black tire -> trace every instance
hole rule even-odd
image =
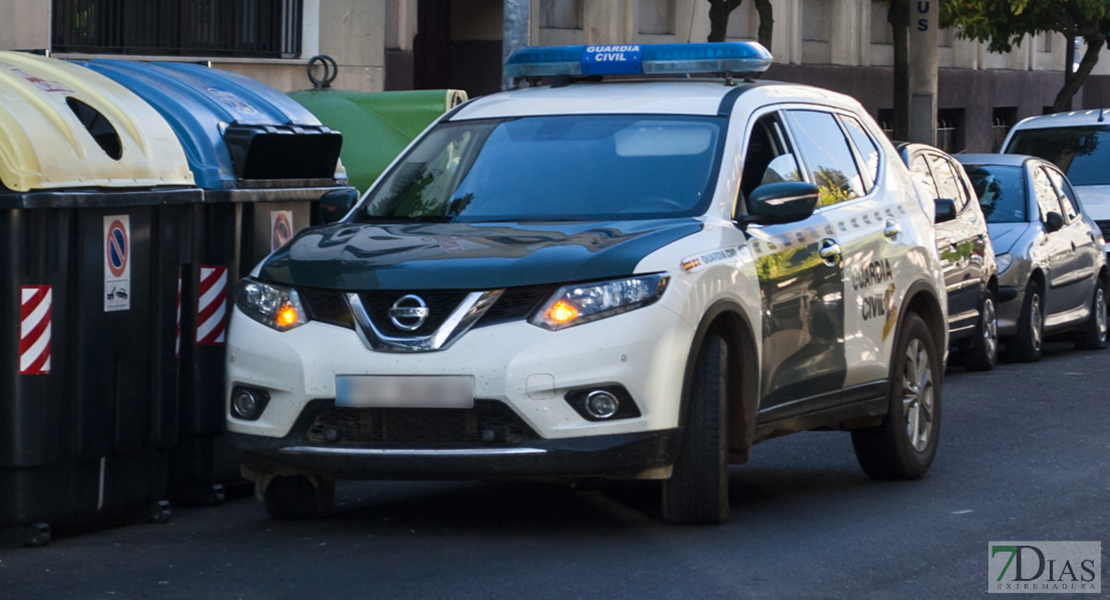
[[[975,335],[970,346],[961,353],[962,363],[966,370],[973,371],[990,371],[997,365],[999,342],[997,316],[997,308],[993,292],[989,288],[984,291],[979,307],[980,318]]]
[[[1107,348],[1107,285],[1105,280],[1097,279],[1096,288],[1092,298],[1092,314],[1076,341],[1076,348],[1083,350],[1101,350]]]
[[[1008,351],[1011,358],[1018,362],[1036,362],[1042,358],[1044,333],[1043,329],[1044,317],[1044,301],[1043,292],[1039,283],[1031,279],[1028,284],[1019,319],[1017,335],[1008,343]]]
[[[663,482],[662,499],[663,520],[675,524],[719,524],[726,521],[729,513],[727,459],[728,446],[727,417],[727,382],[728,346],[722,337],[711,333],[704,341],[698,352],[689,399],[689,412],[678,456],[675,462],[671,478]]]
[[[285,476],[274,478],[267,487],[264,494],[267,511],[273,520],[302,520],[319,518],[330,514],[333,506],[335,482],[319,478],[311,479],[306,476]]]
[[[899,330],[892,357],[891,382],[888,398],[889,405],[888,412],[879,426],[852,430],[852,442],[858,462],[867,475],[873,479],[884,480],[897,479],[904,480],[921,478],[926,474],[936,455],[941,425],[942,368],[933,337],[924,321],[915,313],[908,313]],[[909,361],[911,352],[919,360]],[[924,368],[928,368],[929,378],[925,378]],[[922,356],[927,360],[927,364],[921,365]],[[914,381],[913,388],[908,384],[908,380]],[[911,429],[915,438],[911,443]]]

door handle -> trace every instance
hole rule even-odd
[[[842,253],[841,248],[837,242],[829,237],[821,241],[819,254],[822,259],[827,265],[832,266],[836,265],[841,261]]]
[[[902,232],[902,228],[896,221],[889,220],[885,223],[884,234],[888,239],[893,240],[897,238]]]

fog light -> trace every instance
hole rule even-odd
[[[254,420],[258,419],[268,402],[269,396],[266,392],[259,390],[238,387],[233,390],[231,400],[231,410],[232,416],[244,420]]]
[[[585,409],[594,417],[600,419],[608,419],[617,413],[620,407],[620,403],[616,396],[607,391],[600,390],[589,393],[585,400]]]

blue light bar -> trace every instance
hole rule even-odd
[[[530,47],[517,50],[506,61],[505,70],[510,77],[543,77],[564,75],[579,76],[621,74],[751,73],[764,71],[771,65],[772,55],[761,45],[755,42],[718,42],[714,43],[602,45],[578,46]]]

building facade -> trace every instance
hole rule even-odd
[[[704,0],[0,0],[0,48],[45,50],[64,58],[115,57],[202,62],[259,79],[285,91],[311,87],[304,71],[308,59],[317,54],[331,55],[341,67],[333,87],[369,91],[399,89],[463,88],[473,96],[495,92],[501,85],[503,11],[507,2],[530,2],[528,38],[532,45],[608,43],[656,43],[704,41],[709,34],[708,3]],[[950,30],[939,34],[938,144],[950,151],[990,151],[1018,119],[1044,113],[1062,84],[1066,41],[1062,35],[1043,35],[1028,39],[1013,52],[1003,55],[988,53],[985,44],[960,39]],[[882,124],[891,120],[893,47],[885,0],[774,0],[773,53],[776,62],[765,77],[827,87],[857,97]],[[1105,53],[1088,85],[1076,99],[1075,108],[1096,107],[1110,101],[1110,51]],[[759,23],[753,0],[746,0],[730,19],[727,35],[732,40],[755,39]]]

